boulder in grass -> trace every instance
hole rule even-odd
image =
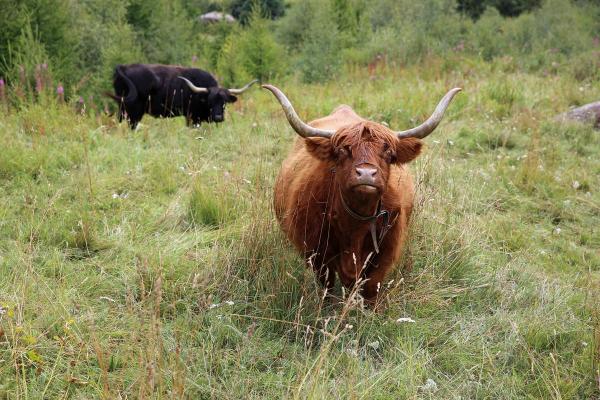
[[[574,121],[584,123],[591,123],[595,128],[600,129],[600,101],[583,105],[585,106],[578,107],[557,116],[556,119],[560,121]]]

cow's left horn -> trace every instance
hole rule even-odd
[[[258,80],[256,79],[254,80],[253,80],[241,88],[237,89],[228,89],[228,91],[232,94],[236,95],[241,94],[249,88],[254,84],[258,82]]]
[[[292,128],[301,136],[305,138],[316,137],[330,138],[336,132],[332,130],[324,130],[315,128],[307,124],[301,120],[295,111],[291,103],[281,90],[272,85],[264,84],[262,87],[272,92],[280,103],[283,109],[287,119]]]
[[[441,121],[446,110],[455,95],[463,89],[460,88],[453,88],[441,100],[433,113],[425,122],[418,126],[404,131],[397,131],[396,134],[398,138],[404,138],[413,137],[421,139],[433,132]]]
[[[208,89],[204,87],[199,87],[195,86],[192,82],[184,77],[180,76],[177,77],[185,81],[191,90],[195,93],[208,93]]]

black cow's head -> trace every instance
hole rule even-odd
[[[225,104],[237,101],[237,96],[247,90],[250,86],[259,81],[255,80],[250,82],[243,87],[238,89],[232,89],[222,88],[217,86],[213,87],[200,87],[196,86],[189,80],[181,76],[178,77],[185,81],[190,89],[195,93],[199,93],[206,94],[205,100],[210,110],[210,121],[217,122],[222,122],[224,119]]]
[[[210,110],[210,121],[215,122],[222,122],[224,119],[224,115],[225,107],[227,103],[232,103],[238,100],[235,95],[231,94],[229,90],[225,88],[215,87],[208,88],[208,94],[205,101]]]

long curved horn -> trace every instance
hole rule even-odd
[[[441,121],[446,110],[455,95],[463,89],[460,88],[453,88],[442,98],[432,115],[423,123],[416,127],[407,130],[395,132],[398,138],[404,138],[413,137],[421,139],[433,132]]]
[[[208,89],[204,87],[199,87],[195,86],[192,82],[184,77],[180,76],[177,77],[185,81],[191,90],[195,93],[208,93]]]
[[[262,87],[272,92],[280,103],[283,109],[287,119],[292,128],[301,136],[305,138],[314,137],[330,138],[336,132],[333,130],[323,130],[312,127],[301,120],[295,111],[291,103],[281,90],[272,85],[264,84]]]
[[[258,80],[256,79],[254,80],[253,80],[241,88],[237,89],[228,89],[228,91],[232,94],[236,95],[241,94],[249,88],[254,84],[258,82]]]

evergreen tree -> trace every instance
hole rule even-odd
[[[243,24],[247,24],[251,20],[251,16],[254,8],[259,7],[270,19],[276,19],[284,15],[285,11],[285,6],[283,0],[233,0],[231,7],[231,14]]]

